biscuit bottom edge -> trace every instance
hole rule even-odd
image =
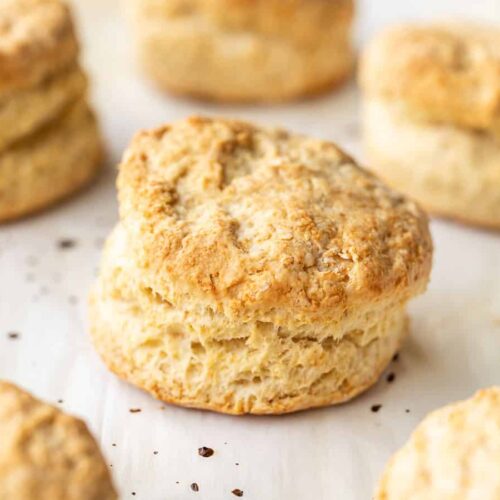
[[[96,349],[110,370],[125,380],[149,392],[160,400],[177,405],[231,414],[281,414],[341,403],[350,400],[374,384],[399,349],[408,331],[408,322],[404,303],[394,302],[381,311],[375,306],[349,325],[349,331],[338,339],[334,334],[344,325],[332,325],[333,334],[315,338],[311,326],[308,332],[284,332],[270,324],[256,323],[241,325],[241,338],[224,337],[225,331],[207,331],[210,327],[205,318],[196,317],[191,313],[174,309],[158,315],[159,304],[151,304],[151,314],[144,311],[142,299],[137,302],[129,296],[120,298],[120,290],[101,279],[90,298],[91,336]],[[231,330],[239,330],[233,324]]]
[[[432,214],[467,224],[490,229],[500,229],[500,194],[497,187],[500,182],[500,141],[492,135],[449,125],[421,122],[407,115],[403,106],[380,99],[368,99],[364,107],[364,146],[369,164],[375,173],[395,188],[412,197]]]
[[[73,105],[57,120],[42,130],[15,144],[0,153],[0,222],[10,221],[39,211],[61,201],[90,183],[95,178],[104,160],[104,152],[96,120],[86,101],[82,99]]]

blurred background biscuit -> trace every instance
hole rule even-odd
[[[70,12],[65,4],[58,0],[6,0],[0,7],[0,221],[22,216],[44,207],[68,195],[87,183],[94,177],[103,158],[101,142],[94,115],[87,109],[87,79],[78,62],[78,46]],[[74,108],[85,109],[80,120],[75,117]],[[76,131],[80,126],[81,137],[77,137]]]
[[[221,101],[283,101],[319,93],[337,86],[351,75],[354,63],[354,54],[350,38],[354,11],[353,0],[256,0],[133,0],[133,14],[142,65],[150,78],[160,86],[172,92]]]
[[[362,59],[360,79],[364,94],[364,140],[368,161],[375,171],[397,188],[412,196],[433,213],[481,225],[500,229],[500,29],[474,24],[452,23],[437,25],[406,25],[390,29],[375,39],[367,49]]]

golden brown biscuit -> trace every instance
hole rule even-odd
[[[173,92],[222,101],[282,101],[317,93],[338,85],[349,76],[353,68],[354,56],[350,38],[354,8],[352,0],[258,0],[134,0],[134,15],[142,64],[149,76],[161,86]]]
[[[39,401],[26,392],[7,382],[0,381],[0,499],[5,500],[109,500],[117,499],[109,472],[97,445],[86,426],[81,420],[67,415],[55,408]]]
[[[0,95],[17,90],[36,86],[45,79],[71,65],[77,56],[78,47],[70,13],[66,4],[58,0],[3,0],[0,5]]]
[[[0,154],[9,144],[27,136],[35,130],[45,125],[63,112],[72,103],[84,96],[87,88],[87,80],[82,70],[76,65],[48,79],[36,87],[10,93],[0,99]]]
[[[500,228],[500,29],[464,24],[431,26],[405,26],[389,30],[376,39],[367,50],[362,61],[360,78],[365,96],[364,115],[364,140],[369,162],[375,171],[395,187],[409,194],[434,213],[485,226]]]
[[[38,210],[72,193],[87,183],[95,176],[102,158],[102,146],[95,119],[87,104],[87,79],[78,62],[78,48],[70,11],[62,0],[6,0],[0,3],[0,221],[10,220]]]
[[[430,273],[432,248],[426,217],[417,206],[392,191],[362,169],[333,144],[235,121],[191,118],[176,124],[138,134],[125,154],[118,179],[121,220],[107,244],[100,277],[91,299],[91,326],[94,344],[109,367],[121,376],[168,402],[230,413],[284,413],[348,400],[374,383],[400,345],[406,333],[405,303],[425,288]]]
[[[471,129],[500,134],[500,30],[493,27],[462,23],[424,26],[412,25],[401,26],[388,30],[373,41],[363,57],[361,68],[361,83],[368,96],[401,102],[406,107],[409,114],[428,122],[442,123]]]
[[[91,181],[95,176],[102,162],[103,156],[103,148],[95,118],[84,100],[80,100],[49,126],[18,142],[0,153],[0,221],[10,220],[39,210],[73,193]]]
[[[450,405],[434,412],[425,418],[402,449],[398,451],[388,464],[379,485],[375,500],[498,500],[500,496],[500,399],[500,388],[496,387],[479,391],[472,399]]]

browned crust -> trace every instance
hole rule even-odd
[[[72,63],[78,54],[78,45],[69,7],[64,3],[58,0],[8,0],[0,8],[0,69],[0,95],[19,89],[34,86],[49,76],[60,71]]]
[[[121,216],[126,228],[139,233],[131,235],[134,255],[144,262],[145,282],[168,302],[195,301],[243,321],[247,317],[284,325],[294,321],[300,324],[330,321],[342,314],[345,309],[367,301],[376,300],[384,293],[405,293],[426,283],[432,263],[432,245],[427,218],[414,203],[387,188],[331,143],[310,139],[280,130],[263,129],[244,122],[194,117],[178,123],[138,134],[124,157],[118,180]],[[260,236],[271,251],[256,254],[245,250],[252,240],[235,240],[234,228],[250,227],[262,211],[273,216],[261,228]],[[206,204],[219,207],[200,227],[185,223],[183,200],[188,200],[187,211]],[[235,219],[224,207],[233,201],[246,207]],[[322,270],[319,258],[331,255],[338,263]],[[287,239],[269,232],[270,222],[292,236]],[[237,184],[232,184],[233,168],[242,168],[245,173]],[[185,160],[181,172],[175,166],[180,153]],[[309,158],[305,163],[292,159],[296,154]],[[308,189],[313,178],[318,186],[315,190]],[[282,214],[282,203],[287,203],[287,217]],[[318,259],[309,253],[311,248],[317,249]],[[274,191],[276,198],[263,195]]]
[[[370,95],[403,101],[409,112],[432,122],[449,123],[458,126],[500,133],[500,30],[493,26],[465,23],[457,23],[421,25],[413,24],[401,25],[387,30],[373,40],[363,54],[360,70],[360,82],[365,92]]]

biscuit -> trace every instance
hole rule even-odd
[[[6,93],[35,86],[50,76],[59,72],[72,64],[78,53],[78,46],[70,13],[67,5],[58,0],[3,0],[0,6],[0,98]]]
[[[432,413],[424,419],[401,450],[396,453],[387,466],[378,487],[374,500],[464,500],[468,499],[497,500],[500,496],[500,477],[498,473],[500,466],[500,388],[496,387],[477,392],[471,399],[447,406]]]
[[[86,102],[82,99],[78,101],[57,120],[44,128],[0,153],[0,222],[26,215],[45,207],[71,194],[90,182],[95,177],[103,158],[103,149],[96,121]]]
[[[13,92],[0,99],[0,152],[13,142],[28,135],[35,130],[43,126],[63,112],[68,105],[85,95],[87,87],[87,80],[82,70],[76,66],[56,75],[37,87]]]
[[[488,227],[500,228],[500,98],[500,29],[463,24],[432,26],[408,26],[395,28],[383,34],[370,45],[362,59],[360,78],[364,93],[363,127],[364,142],[368,160],[373,169],[390,184],[413,197],[432,213]]]
[[[350,39],[354,10],[353,0],[258,0],[254,1],[242,0],[134,0],[134,13],[140,58],[147,75],[161,87],[173,92],[211,100],[244,102],[283,101],[318,93],[339,85],[351,75],[354,63],[354,54]]]
[[[106,244],[99,280],[90,298],[91,333],[97,350],[111,370],[166,402],[235,414],[283,413],[346,401],[372,385],[399,348],[408,328],[404,307],[409,299],[425,290],[431,267],[432,247],[426,216],[411,202],[385,187],[333,144],[235,121],[194,117],[178,123],[138,134],[125,154],[118,178],[120,221]]]
[[[26,392],[7,382],[0,380],[0,498],[7,500],[117,500],[110,475],[100,451],[84,422],[38,400]]]
[[[96,174],[102,158],[102,146],[96,122],[87,103],[87,79],[78,62],[78,46],[69,8],[61,0],[6,0],[0,4],[0,222],[16,218],[39,210],[67,196],[89,182]]]

